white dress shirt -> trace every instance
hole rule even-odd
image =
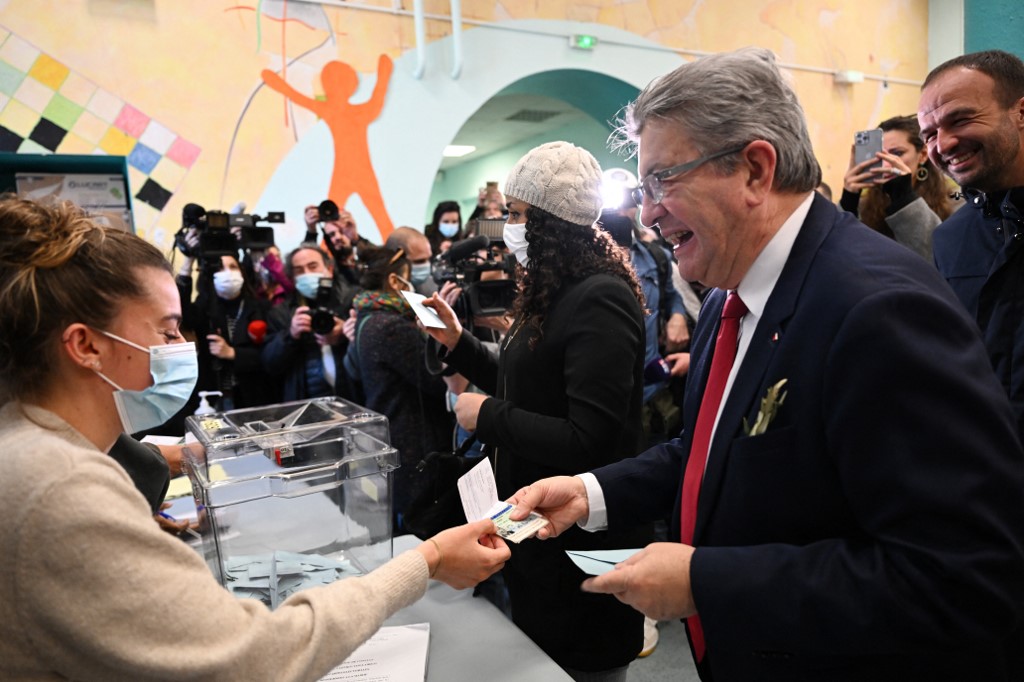
[[[763,315],[765,308],[791,252],[793,245],[810,209],[814,195],[812,191],[785,221],[778,231],[764,247],[738,285],[736,292],[749,310],[741,320],[736,357],[727,380],[712,432],[712,443],[718,421],[757,325]],[[588,497],[589,517],[579,522],[581,527],[589,531],[604,530],[607,526],[607,511],[602,489],[595,476],[588,472],[577,475],[584,483]]]

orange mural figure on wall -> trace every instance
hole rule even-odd
[[[358,194],[377,225],[382,241],[387,239],[394,227],[385,207],[370,157],[367,135],[368,126],[376,119],[382,109],[389,81],[393,71],[393,61],[386,55],[381,55],[378,64],[377,80],[370,99],[363,104],[351,104],[349,100],[358,87],[358,73],[349,65],[340,61],[331,61],[322,68],[321,79],[325,97],[323,101],[306,96],[296,90],[275,72],[268,70],[262,72],[263,81],[270,87],[297,104],[312,111],[326,123],[332,135],[334,148],[334,163],[329,198],[343,208],[352,195]]]

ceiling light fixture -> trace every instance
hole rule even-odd
[[[444,148],[443,157],[454,158],[462,157],[476,151],[476,147],[471,145],[449,145]]]

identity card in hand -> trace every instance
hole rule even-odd
[[[445,324],[441,320],[434,310],[423,305],[422,301],[428,298],[420,294],[403,290],[399,293],[408,301],[415,314],[425,327],[441,328],[445,328]]]
[[[534,536],[538,531],[549,523],[547,519],[532,511],[525,519],[518,521],[512,521],[510,516],[515,507],[505,502],[498,502],[491,510],[490,518],[494,521],[497,528],[497,534],[507,540],[517,543]]]
[[[547,520],[537,513],[532,513],[523,521],[512,521],[509,517],[514,507],[497,499],[497,490],[489,460],[485,457],[458,480],[458,488],[467,520],[477,520],[490,517],[495,523],[498,535],[517,544],[522,540],[533,536],[541,528],[548,524]]]

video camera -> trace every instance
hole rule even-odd
[[[320,278],[315,300],[309,311],[311,318],[311,328],[315,334],[324,335],[328,334],[334,329],[336,313],[329,307],[331,300],[333,280],[330,276]]]
[[[182,226],[175,236],[175,244],[187,257],[196,257],[205,262],[226,255],[237,256],[239,247],[245,250],[265,250],[274,245],[273,228],[269,226],[260,226],[259,223],[285,223],[284,212],[269,212],[266,217],[253,214],[230,214],[223,211],[206,211],[201,205],[190,203],[183,208],[182,217]],[[188,230],[193,228],[197,230],[199,237],[199,244],[194,247],[188,244],[186,237]],[[238,228],[238,236],[233,232],[233,228]]]
[[[469,307],[464,312],[456,309],[457,313],[468,312],[467,320],[477,316],[491,316],[504,315],[511,309],[516,293],[516,284],[514,280],[514,259],[498,252],[498,247],[503,245],[503,240],[483,234],[454,243],[447,251],[436,258],[432,265],[432,277],[439,287],[448,282],[453,282],[464,290],[459,302],[465,301]],[[482,277],[487,272],[501,273],[507,276],[493,279]]]

